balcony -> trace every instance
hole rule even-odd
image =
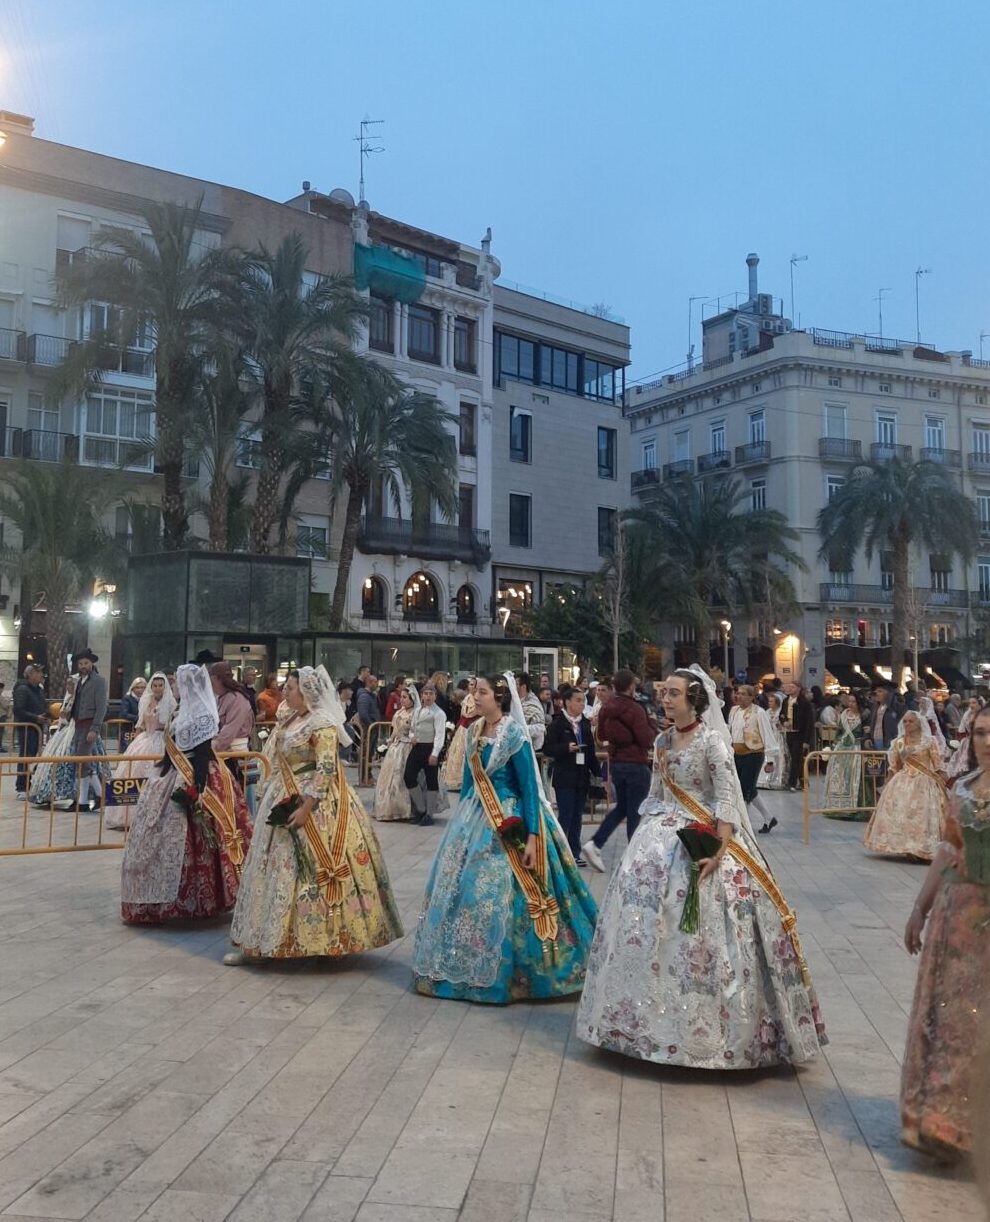
[[[81,460],[84,465],[117,468],[151,472],[153,468],[153,444],[151,439],[130,439],[85,435],[81,438],[82,448]]]
[[[653,467],[632,472],[630,477],[631,489],[632,493],[645,492],[660,485],[660,469]]]
[[[982,474],[990,474],[990,451],[978,451],[970,452],[968,456],[968,469]]]
[[[21,439],[21,455],[25,458],[49,462],[79,462],[79,440],[76,435],[47,430],[28,429],[23,431]]]
[[[357,542],[358,549],[365,554],[409,555],[424,560],[462,560],[480,568],[490,561],[491,549],[489,532],[447,523],[414,523],[410,520],[384,517],[364,517],[360,526]]]
[[[858,606],[891,605],[893,601],[893,589],[881,586],[846,583],[820,583],[820,598],[822,602],[854,605]],[[915,598],[919,606],[928,609],[939,607],[963,608],[968,604],[966,591],[949,589],[940,591],[922,587],[915,590]]]
[[[664,480],[675,478],[682,476],[694,475],[694,459],[687,458],[664,464],[663,471],[663,476]]]
[[[0,359],[15,361],[23,361],[25,357],[25,343],[26,337],[24,332],[9,328],[0,328]]]
[[[22,429],[15,427],[0,429],[0,457],[14,458],[22,456]]]
[[[876,442],[871,444],[870,451],[872,461],[877,462],[901,461],[910,462],[912,457],[912,446],[889,443]]]
[[[735,450],[735,459],[736,465],[746,465],[768,462],[771,456],[771,444],[768,440],[739,446]]]
[[[110,358],[103,363],[101,367],[105,372],[117,372],[122,374],[150,379],[155,378],[155,351],[127,348],[115,350]]]
[[[700,455],[698,459],[698,470],[699,474],[731,468],[731,455],[727,450],[722,450]]]
[[[952,469],[959,469],[961,465],[961,451],[927,447],[921,449],[920,454],[921,460],[940,464]]]
[[[29,364],[49,368],[56,367],[63,363],[74,342],[66,338],[40,334],[32,334],[27,337],[26,358]]]
[[[826,436],[819,439],[819,458],[857,462],[862,462],[862,443],[858,440]]]

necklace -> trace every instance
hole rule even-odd
[[[674,726],[675,730],[680,734],[687,734],[699,727],[701,723],[699,719],[696,718],[689,724],[683,727]]]

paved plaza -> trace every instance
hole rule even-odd
[[[810,847],[801,842],[798,798],[777,793],[768,797],[782,822],[766,848],[795,909],[832,1042],[812,1067],[759,1073],[706,1073],[657,1068],[593,1050],[575,1039],[573,1001],[493,1009],[418,997],[410,992],[411,937],[428,869],[442,830],[390,824],[378,828],[409,937],[384,951],[337,963],[225,969],[226,923],[157,930],[124,928],[118,917],[119,850],[0,858],[0,1222],[40,1218],[116,1222],[293,1222],[664,1222],[879,1222],[983,1219],[985,1215],[964,1176],[939,1171],[898,1143],[897,1082],[916,967],[899,944],[924,867],[869,859],[859,846],[862,826],[817,820]],[[9,843],[20,812],[6,780],[0,806],[0,842]],[[610,863],[625,844],[622,833],[607,848]],[[606,879],[590,875],[599,899]]]

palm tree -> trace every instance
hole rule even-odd
[[[190,421],[189,436],[194,451],[202,456],[209,480],[208,495],[205,508],[208,525],[208,550],[223,552],[229,549],[229,518],[232,484],[230,472],[236,460],[242,425],[249,397],[242,384],[243,362],[242,356],[231,348],[217,345],[210,349],[208,358],[200,372],[194,396],[195,410]]]
[[[348,583],[361,517],[373,489],[381,486],[386,502],[399,509],[403,492],[416,510],[432,500],[448,520],[456,514],[458,497],[456,446],[450,430],[456,421],[433,397],[412,391],[371,360],[358,359],[352,362],[346,392],[339,386],[331,396],[327,382],[310,388],[309,397],[314,406],[322,396],[331,425],[331,511],[336,509],[338,498],[346,487],[344,523],[330,617],[330,630],[339,630],[343,622]]]
[[[891,668],[894,685],[901,686],[908,639],[909,564],[912,547],[922,546],[947,558],[971,559],[978,540],[978,523],[974,503],[957,488],[944,465],[928,461],[896,460],[859,465],[818,515],[816,524],[822,541],[819,556],[828,560],[833,571],[850,571],[856,552],[862,547],[868,562],[879,549],[891,552],[893,578],[892,601]]]
[[[152,240],[128,229],[108,226],[98,234],[91,256],[59,271],[59,293],[64,304],[84,308],[88,302],[108,302],[115,308],[108,323],[70,351],[59,380],[63,389],[78,389],[99,380],[111,352],[115,355],[139,333],[145,333],[155,348],[155,380],[156,453],[163,478],[162,505],[165,550],[176,550],[184,546],[189,526],[182,474],[185,455],[184,439],[205,345],[228,313],[233,289],[243,271],[243,255],[233,248],[207,247],[202,242],[201,202],[192,207],[173,203],[149,203],[141,213]]]
[[[107,576],[120,559],[111,534],[102,524],[101,518],[117,498],[116,481],[107,472],[96,472],[70,462],[55,465],[24,460],[5,472],[4,486],[0,493],[0,516],[12,525],[20,536],[21,543],[0,545],[0,568],[27,587],[33,601],[43,595],[46,609],[46,635],[50,692],[57,694],[64,690],[69,636],[68,604],[77,603],[96,576]]]
[[[634,549],[636,580],[633,584],[636,603],[632,610],[642,624],[651,605],[665,624],[681,623],[693,627],[700,642],[706,640],[720,609],[739,614],[750,614],[773,598],[776,605],[795,603],[794,586],[785,566],[806,567],[791,544],[799,537],[780,511],[746,509],[748,494],[737,480],[712,475],[701,480],[679,479],[663,484],[652,507],[628,511],[627,520],[634,524],[630,545]]]
[[[232,324],[248,356],[248,366],[262,402],[260,460],[251,541],[252,552],[267,553],[272,545],[272,529],[279,515],[281,479],[292,457],[293,434],[297,423],[293,409],[294,398],[308,371],[347,357],[359,323],[368,313],[364,301],[355,293],[350,279],[343,276],[322,277],[310,287],[304,279],[309,250],[299,234],[292,234],[272,252],[263,246],[251,256],[240,290]],[[288,491],[297,494],[295,483]]]

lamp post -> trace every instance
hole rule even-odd
[[[727,619],[722,619],[720,623],[723,639],[723,670],[726,682],[727,684],[729,680],[729,639],[732,627],[731,621]]]
[[[919,345],[921,341],[920,324],[920,290],[919,288],[921,275],[931,274],[932,268],[926,268],[918,267],[915,272],[916,321],[916,340]]]
[[[790,286],[791,308],[791,317],[792,325],[796,325],[795,320],[795,301],[794,278],[794,269],[796,264],[800,262],[807,261],[808,255],[792,255],[790,259]]]

